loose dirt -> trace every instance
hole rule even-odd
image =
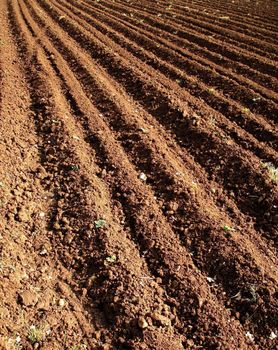
[[[84,350],[89,349],[103,350],[268,349],[277,349],[277,259],[275,247],[277,240],[277,103],[278,99],[277,50],[277,1],[175,0],[171,1],[93,0],[0,0],[0,153],[1,157],[0,178],[0,349]]]

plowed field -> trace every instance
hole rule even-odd
[[[89,350],[144,350],[218,349],[222,350],[277,349],[277,263],[276,248],[278,216],[277,211],[277,132],[278,70],[277,1],[177,0],[0,0],[0,281],[0,349]]]

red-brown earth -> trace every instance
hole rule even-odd
[[[0,209],[0,349],[82,350],[87,349],[109,350],[256,349],[277,349],[277,260],[275,243],[277,239],[277,103],[278,99],[277,68],[277,1],[172,0],[95,0],[0,0]]]

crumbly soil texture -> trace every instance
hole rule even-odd
[[[0,0],[0,308],[0,349],[15,350],[178,350],[193,349],[216,350],[277,350],[277,254],[277,129],[278,73],[277,1],[217,0]]]

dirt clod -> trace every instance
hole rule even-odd
[[[144,329],[148,327],[149,326],[148,323],[144,317],[139,317],[138,322],[138,324],[139,328]]]
[[[27,306],[33,306],[37,303],[38,299],[38,295],[34,292],[29,290],[26,290],[19,294],[19,300],[22,305]]]
[[[171,320],[168,318],[156,312],[151,314],[151,318],[159,323],[160,325],[165,326],[170,326],[171,324]]]
[[[30,221],[30,215],[27,209],[21,208],[18,210],[17,217],[18,215],[18,219],[21,223],[22,222],[26,223]]]

